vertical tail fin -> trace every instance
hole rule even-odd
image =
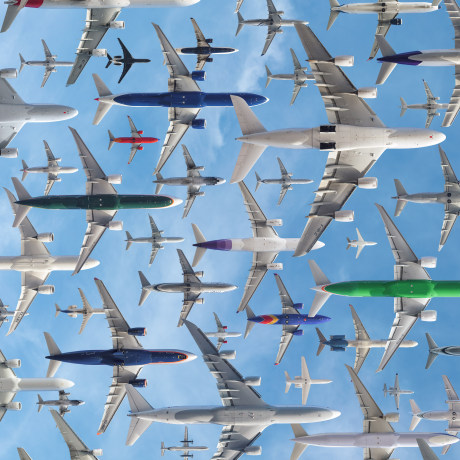
[[[409,430],[412,431],[417,427],[421,420],[421,418],[417,416],[421,411],[417,404],[416,404],[415,400],[411,399],[410,402],[411,409],[413,417],[412,418]]]
[[[322,333],[319,328],[316,328],[316,330],[318,337],[320,343],[319,344],[316,355],[319,356],[323,350],[326,344],[326,340],[327,341],[325,337]]]
[[[341,11],[340,10],[336,10],[335,8],[339,8],[341,6],[338,2],[337,0],[329,0],[330,6],[330,13],[329,20],[327,26],[327,30],[329,30],[332,26],[336,20]]]
[[[28,167],[27,163],[23,160],[22,159],[22,164],[23,168],[21,170],[23,173],[21,180],[22,181],[24,181],[28,174]]]
[[[395,186],[397,195],[395,198],[397,199],[397,202],[395,210],[395,217],[399,216],[402,212],[407,203],[407,201],[403,200],[400,199],[401,196],[405,196],[408,194],[407,193],[404,187],[399,179],[394,179]]]
[[[237,36],[240,32],[241,30],[244,26],[244,19],[240,12],[238,10],[237,14],[238,20],[238,24],[235,36]]]
[[[40,412],[43,406],[44,401],[43,400],[39,393],[37,396],[38,396],[38,403],[37,401],[38,408],[38,412]]]
[[[93,121],[93,125],[98,125],[110,109],[113,103],[111,101],[99,100],[101,98],[112,95],[111,91],[108,88],[102,80],[97,74],[93,74],[94,81],[99,97],[100,98],[95,99],[99,101],[98,107]]]
[[[269,84],[270,83],[272,78],[272,74],[267,65],[265,65],[267,77],[266,82],[265,88],[267,88]]]
[[[152,286],[142,272],[143,271],[138,271],[142,287],[142,290],[139,302],[139,306],[141,306],[145,301],[153,289]]]
[[[256,322],[250,320],[256,316],[248,304],[245,309],[247,316],[247,323],[245,332],[244,336],[245,340],[249,334],[254,326]]]
[[[290,381],[291,379],[287,371],[284,371],[285,375],[286,383],[285,393],[288,393],[290,389],[291,383]]]
[[[200,229],[199,229],[197,225],[192,223],[192,227],[196,242],[196,244],[204,243],[207,241]],[[207,249],[203,247],[196,246],[196,249],[194,257],[192,264],[192,267],[196,266],[199,262],[205,253]]]
[[[157,183],[155,191],[155,194],[159,194],[164,185],[165,184],[159,183]],[[156,175],[157,182],[158,181],[163,179],[163,177],[159,171]],[[156,182],[155,180],[154,182]]]
[[[255,193],[257,191],[260,186],[262,182],[261,178],[256,171],[255,174],[257,183],[256,181]]]
[[[23,69],[26,64],[26,62],[21,53],[19,53],[20,61],[20,66],[19,73],[21,73]]]
[[[108,129],[109,141],[108,150],[112,150],[111,149],[114,143],[115,142],[114,137],[111,131],[109,130]]]
[[[402,97],[400,97],[401,105],[401,109],[400,116],[402,117],[405,113],[408,107],[405,101]]]
[[[126,250],[127,250],[131,247],[132,243],[132,238],[131,234],[127,231],[126,232],[126,236],[127,240],[126,238],[127,243],[126,246]]]
[[[429,348],[429,352],[425,369],[429,369],[435,360],[437,356],[438,355],[431,350],[435,349],[438,348],[438,347],[435,341],[434,341],[429,333],[426,333],[426,336]]]
[[[55,304],[55,308],[56,310],[55,317],[59,317],[58,316],[61,311],[61,310],[58,304],[56,302]]]
[[[50,357],[50,361],[46,377],[49,378],[53,378],[58,369],[62,361],[57,361],[52,359],[53,356],[61,354],[61,351],[50,334],[48,332],[44,332],[45,339],[48,347]]]

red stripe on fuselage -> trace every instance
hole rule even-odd
[[[158,142],[159,139],[152,137],[144,137],[140,138],[128,137],[118,137],[120,138],[116,138],[113,140],[117,143],[132,143],[130,144],[137,143],[154,143]]]
[[[25,7],[36,8],[38,8],[42,6],[44,2],[44,0],[28,0],[26,4],[25,3]],[[16,4],[18,7],[21,1],[17,1]]]

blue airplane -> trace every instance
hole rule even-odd
[[[94,365],[105,365],[113,367],[113,378],[101,423],[98,430],[98,434],[104,433],[126,394],[125,384],[130,384],[136,387],[143,387],[147,385],[147,380],[137,378],[144,365],[151,364],[159,364],[182,363],[193,360],[197,357],[192,353],[180,350],[148,350],[143,348],[136,337],[146,335],[146,330],[142,327],[130,328],[101,280],[95,278],[95,282],[102,300],[103,306],[112,336],[112,348],[107,350],[87,350],[62,353],[49,333],[44,333],[50,355],[45,357],[50,360],[47,377],[53,377],[62,362],[67,362],[75,364]]]
[[[253,327],[256,323],[268,325],[278,324],[282,326],[283,330],[278,352],[275,362],[275,366],[280,363],[291,341],[294,336],[302,336],[304,331],[299,327],[303,325],[320,324],[328,321],[332,318],[320,315],[310,317],[306,314],[302,314],[297,311],[303,308],[303,303],[293,303],[293,302],[279,275],[275,274],[275,278],[277,284],[282,305],[282,314],[276,315],[264,315],[256,316],[248,304],[245,309],[247,316],[247,325],[244,338],[248,336]]]

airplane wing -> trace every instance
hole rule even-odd
[[[435,116],[437,112],[435,111],[429,111],[428,110],[426,119],[425,128],[427,129],[429,128],[431,124],[433,119]]]
[[[244,377],[226,360],[220,357],[217,349],[198,327],[186,320],[185,323],[196,343],[203,355],[203,360],[208,367],[212,376],[216,378],[217,388],[223,405],[233,407],[252,405],[259,406],[263,409],[266,405],[258,392],[244,382]],[[254,426],[240,425],[236,423],[233,425],[225,426],[222,431],[217,447],[217,452],[213,455],[212,460],[235,460],[244,455],[244,449],[253,444],[267,426],[267,425]]]
[[[42,44],[44,49],[44,53],[46,58],[51,58],[52,56],[52,55],[45,41],[42,38]]]
[[[444,191],[447,192],[451,191],[460,192],[460,187],[459,182],[447,156],[442,148],[438,145],[440,155],[442,171],[443,171],[444,179],[445,180]]]
[[[76,51],[77,56],[72,68],[66,84],[68,86],[74,84],[91,57],[93,52],[97,47],[110,27],[110,23],[116,20],[122,8],[96,8],[94,9],[87,9],[85,23],[86,23],[81,40]]]
[[[160,237],[161,235],[161,234],[154,220],[150,214],[149,217],[150,225],[151,227],[152,237]]]
[[[128,163],[129,165],[133,160],[138,150],[141,143],[133,143],[130,150],[130,154],[129,158]]]
[[[397,12],[396,14],[390,13],[378,13],[378,23],[376,32],[374,36],[381,35],[385,37],[389,30],[391,26],[391,21],[397,17]],[[369,59],[373,59],[376,55],[379,49],[379,45],[375,37],[370,54]],[[384,2],[379,0],[381,4]]]
[[[128,116],[129,126],[130,124],[131,137],[133,137],[137,138],[141,137],[135,125],[130,116]]]
[[[356,340],[370,340],[370,338],[360,319],[352,305],[350,305],[350,309],[352,314],[353,322],[355,333]],[[368,348],[356,348],[356,353],[354,367],[354,371],[358,374],[371,349],[367,347]]]
[[[4,122],[0,124],[0,149],[6,148],[8,145],[25,124],[25,122]],[[0,103],[5,104],[23,104],[25,103],[22,99],[5,79],[0,78]]]
[[[200,190],[200,186],[188,186],[187,191],[186,204],[185,202],[184,210],[182,218],[186,218],[196,198],[197,194]]]
[[[334,213],[342,208],[356,188],[354,184],[360,178],[366,175],[378,159],[385,149],[358,149],[347,151],[335,151],[329,153],[324,174],[319,186],[309,215],[309,219],[304,230],[296,250],[294,256],[300,256],[309,252],[333,219]],[[296,28],[303,46],[308,56],[313,75],[324,102],[328,119],[331,124],[346,124],[371,127],[385,127],[382,122],[375,113],[362,98],[358,97],[356,88],[341,69],[330,61],[332,57],[308,26],[296,24]]]
[[[6,405],[13,401],[14,397],[15,397],[16,393],[11,391],[2,391],[0,394],[0,421],[2,420],[7,411],[5,405]],[[17,377],[13,370],[5,365],[6,358],[0,349],[0,378],[8,378]]]
[[[194,30],[197,42],[197,47],[206,48],[210,48],[210,46],[201,30],[197,24],[194,18],[191,18],[192,23]],[[207,61],[209,54],[197,54],[197,62],[195,70],[199,71],[202,70]]]
[[[458,396],[450,381],[446,375],[442,375],[442,377],[447,397],[447,402],[449,411],[458,413],[460,409],[460,404]],[[457,432],[460,431],[460,421],[455,417],[449,420],[447,431],[451,434],[457,435]],[[443,454],[446,452],[443,448]]]
[[[149,261],[149,267],[153,263],[159,250],[162,246],[159,244],[153,244],[152,246],[151,253]]]
[[[416,440],[418,444],[420,451],[421,455],[422,453],[423,460],[439,460],[439,458],[434,452],[425,440],[421,438],[417,438]]]
[[[436,99],[433,94],[426,81],[424,79],[423,81],[424,85],[426,94],[427,102],[428,103],[436,101]]]
[[[60,390],[59,393],[59,401],[68,401],[68,398],[65,391],[64,390]]]
[[[19,457],[20,460],[32,460],[31,458],[25,450],[24,448],[18,447],[17,448],[17,449]]]
[[[184,293],[183,305],[182,308],[177,326],[180,327],[183,325],[184,321],[188,316],[196,301],[199,297],[201,295],[198,293]]]
[[[58,163],[55,158],[53,153],[48,144],[47,141],[43,140],[47,161],[49,167],[54,166],[58,166]]]
[[[131,68],[133,64],[131,63],[133,62],[126,62],[127,59],[132,59],[132,55],[131,54],[123,43],[119,37],[118,39],[119,43],[122,49],[124,62],[123,64],[123,68],[122,73],[118,81],[118,85],[120,83]]]
[[[276,35],[277,31],[281,28],[278,26],[274,27],[272,26],[268,26],[268,29],[266,38],[263,50],[261,54],[262,56],[265,55],[273,40]]]
[[[118,84],[121,83],[121,82],[131,68],[133,64],[131,63],[124,63],[122,73],[118,81]]]
[[[274,5],[272,0],[267,0],[267,4],[268,12],[269,16],[271,14],[277,14],[277,10],[275,6]]]
[[[43,88],[45,85],[52,72],[51,68],[46,68],[45,70],[43,79],[41,84],[41,88]]]
[[[282,202],[286,194],[289,189],[289,187],[287,186],[282,186],[281,189],[279,199],[277,204],[280,205]]]
[[[54,174],[50,173],[48,173],[46,186],[45,187],[44,195],[47,196],[50,192],[54,184],[58,178],[58,176]]]
[[[187,171],[187,175],[194,176],[200,176],[200,172],[196,169],[196,165],[194,161],[189,152],[188,148],[184,145],[182,145],[183,150],[183,154],[186,165]]]
[[[289,175],[284,165],[279,157],[277,157],[277,158],[279,165],[280,171],[282,176],[289,176]]]
[[[201,282],[190,265],[184,254],[182,250],[177,249],[182,270],[184,279],[184,283],[201,283]],[[201,293],[189,292],[184,292],[183,306],[180,314],[180,318],[178,324],[179,327],[182,326],[184,321],[187,317],[200,294]]]
[[[295,101],[302,87],[301,85],[294,84],[293,93],[291,98],[290,105],[294,104]]]

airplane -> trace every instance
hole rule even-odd
[[[216,381],[223,407],[217,406],[191,406],[154,409],[139,393],[133,386],[127,385],[131,422],[126,443],[132,446],[153,422],[180,424],[197,424],[210,423],[223,426],[214,458],[235,460],[244,455],[262,455],[262,447],[253,443],[267,427],[274,424],[299,423],[314,423],[333,419],[341,415],[339,411],[317,406],[276,406],[266,403],[254,388],[261,384],[261,377],[244,377],[228,362],[227,357],[236,353],[219,351],[195,324],[185,320],[185,323],[203,356],[204,361]]]
[[[52,72],[53,73],[57,71],[56,67],[73,67],[73,61],[56,61],[57,56],[52,54],[49,49],[45,41],[42,39],[42,44],[44,49],[45,59],[44,61],[26,61],[20,53],[19,55],[21,64],[20,65],[19,74],[23,70],[24,66],[36,66],[45,67],[45,71],[43,80],[41,84],[41,88],[43,88]]]
[[[87,299],[82,289],[78,288],[82,302],[82,308],[77,308],[77,305],[71,305],[66,309],[62,310],[57,304],[55,304],[56,312],[55,317],[57,317],[61,312],[66,314],[72,318],[76,318],[78,314],[81,314],[83,318],[81,326],[79,332],[80,335],[85,328],[88,322],[93,315],[105,314],[104,308],[92,308]]]
[[[327,30],[331,28],[340,13],[363,14],[378,14],[378,22],[374,40],[370,54],[369,60],[373,59],[376,55],[379,49],[379,42],[376,40],[378,35],[385,37],[392,25],[402,25],[402,19],[398,18],[398,14],[415,13],[427,13],[439,10],[440,6],[441,0],[433,0],[432,3],[424,2],[401,2],[397,0],[392,0],[383,2],[363,3],[341,4],[336,0],[329,0],[330,4],[330,15]]]
[[[447,446],[458,442],[459,438],[449,434],[429,432],[396,432],[390,423],[399,421],[399,413],[388,413],[384,415],[366,388],[351,367],[345,365],[351,377],[354,387],[364,418],[363,432],[336,432],[308,435],[299,423],[292,426],[295,445],[290,460],[297,460],[301,455],[308,445],[324,447],[358,447],[364,449],[364,459],[388,460],[397,447],[418,447],[417,439],[423,439],[431,446]]]
[[[118,143],[125,144],[125,143],[132,144],[128,164],[130,164],[134,158],[138,150],[143,151],[143,144],[148,144],[155,143],[159,141],[159,139],[154,137],[142,137],[143,131],[139,131],[134,124],[130,116],[127,116],[130,125],[131,133],[131,137],[114,137],[111,131],[108,129],[109,141],[108,151],[113,147],[114,143]]]
[[[16,411],[20,411],[22,408],[21,402],[13,401],[17,392],[24,391],[56,391],[67,389],[75,385],[71,380],[59,378],[18,378],[13,369],[21,367],[21,359],[13,359],[7,360],[0,349],[0,422],[8,410]]]
[[[176,52],[181,55],[197,55],[197,62],[195,70],[200,72],[203,68],[206,62],[213,62],[212,54],[231,54],[237,52],[237,49],[229,47],[217,47],[210,44],[214,43],[212,38],[206,38],[200,29],[194,18],[190,18],[193,26],[197,42],[197,47],[192,47],[176,48]]]
[[[353,319],[353,323],[355,332],[355,340],[349,340],[345,338],[345,335],[331,335],[329,340],[327,340],[318,327],[316,331],[320,342],[318,347],[317,354],[318,357],[326,345],[330,347],[330,351],[345,351],[346,348],[351,347],[356,349],[356,353],[353,371],[358,374],[368,355],[371,348],[385,348],[387,344],[387,340],[371,340],[369,335],[363,325],[360,319],[352,305],[349,305]],[[407,340],[403,340],[400,345],[401,348],[411,348],[418,345],[417,341]]]
[[[112,63],[116,66],[120,66],[123,65],[122,73],[118,81],[118,85],[123,80],[125,76],[131,68],[133,64],[138,63],[148,63],[152,61],[150,59],[140,58],[134,58],[123,43],[119,37],[117,39],[122,49],[123,57],[118,55],[113,57],[107,53],[108,62],[105,68],[108,68]]]
[[[177,206],[182,200],[168,196],[145,194],[118,194],[112,184],[121,184],[122,176],[118,174],[107,176],[101,168],[75,129],[69,127],[76,143],[82,165],[87,178],[85,195],[61,195],[32,197],[16,177],[11,179],[18,195],[18,199],[15,203],[17,209],[13,227],[18,226],[33,206],[44,209],[86,209],[87,228],[78,260],[73,273],[78,274],[107,228],[116,231],[122,230],[123,222],[112,220],[119,209],[157,209]]]
[[[192,266],[197,266],[207,249],[225,251],[239,251],[252,252],[252,266],[245,287],[243,297],[237,310],[239,312],[244,310],[264,277],[268,270],[283,270],[283,263],[274,263],[280,251],[292,251],[296,249],[299,238],[280,238],[274,227],[283,225],[282,219],[267,219],[265,215],[243,181],[238,183],[246,210],[251,224],[253,236],[250,238],[207,240],[196,224],[191,224],[194,233],[196,250]],[[325,245],[319,241],[315,243],[314,249],[319,249]]]
[[[401,390],[399,384],[399,376],[397,372],[396,374],[394,387],[389,386],[389,389],[385,383],[384,386],[383,390],[385,398],[387,395],[394,396],[397,410],[399,410],[400,395],[405,394],[411,394],[415,393],[411,390]]]
[[[61,182],[62,179],[58,177],[60,173],[61,174],[69,174],[77,172],[79,168],[71,167],[64,167],[57,164],[63,159],[59,158],[55,158],[47,142],[43,140],[44,145],[47,158],[47,166],[35,167],[28,167],[27,163],[23,159],[22,162],[23,168],[19,171],[23,171],[22,180],[23,182],[29,173],[45,173],[48,175],[44,195],[48,195],[52,188],[55,182]]]
[[[10,318],[13,317],[15,312],[13,311],[8,310],[9,306],[10,305],[4,305],[1,299],[0,300],[0,327],[5,322],[9,322]]]
[[[357,236],[357,240],[351,240],[351,239],[347,237],[347,244],[348,242],[346,249],[353,248],[357,248],[356,258],[357,260],[359,256],[364,248],[365,247],[369,246],[373,246],[377,244],[376,242],[369,241],[365,241],[362,237],[361,233],[359,232],[358,228],[356,228]]]
[[[97,456],[101,456],[103,453],[102,449],[96,449],[90,450],[72,429],[70,426],[57,411],[51,409],[50,412],[68,447],[71,460],[98,460]]]
[[[178,364],[188,362],[196,358],[194,354],[180,350],[160,350],[144,349],[136,337],[146,335],[146,329],[142,327],[131,328],[126,321],[102,281],[95,277],[95,282],[103,303],[103,306],[112,336],[112,348],[104,350],[86,350],[70,352],[62,352],[48,332],[43,333],[50,353],[46,358],[50,360],[47,376],[52,377],[56,372],[62,362],[84,365],[100,365],[113,367],[113,377],[106,403],[104,409],[104,413],[98,430],[98,434],[105,432],[123,400],[126,393],[126,384],[131,384],[138,387],[143,387],[147,386],[147,380],[137,378],[144,365],[153,364]]]
[[[16,69],[7,68],[9,69],[0,69],[0,157],[9,158],[16,158],[18,155],[18,148],[7,148],[10,143],[26,123],[44,123],[67,120],[73,118],[78,114],[78,110],[68,106],[49,104],[31,104],[24,101],[5,79],[18,77]]]
[[[292,190],[292,185],[308,184],[313,182],[313,180],[307,179],[292,179],[292,173],[288,173],[284,165],[279,157],[277,157],[281,174],[281,179],[261,179],[257,172],[255,172],[256,178],[256,185],[255,192],[261,184],[281,184],[281,189],[279,199],[277,204],[280,205],[284,198],[288,190]]]
[[[179,446],[165,447],[164,442],[161,442],[161,456],[164,456],[165,451],[179,452],[183,452],[181,456],[184,460],[188,460],[194,456],[188,452],[193,451],[191,452],[200,451],[205,451],[209,449],[207,446],[192,446],[189,444],[193,444],[193,440],[188,440],[188,429],[189,428],[185,427],[184,438],[181,442],[183,446]]]
[[[416,66],[457,66],[460,55],[459,44],[455,41],[455,49],[444,49],[416,51],[397,53],[382,36],[376,35],[383,57],[377,59],[382,65],[377,80],[376,84],[383,84],[394,69],[397,64]],[[449,104],[442,123],[442,127],[448,127],[452,125],[460,109],[460,101],[458,94],[460,87],[460,83],[455,80],[455,84]],[[460,9],[455,0],[445,0],[444,2],[453,26],[455,37],[460,33],[460,27],[458,20]]]
[[[294,336],[302,336],[305,331],[299,327],[314,324],[320,324],[328,321],[332,318],[320,315],[312,317],[300,313],[299,310],[303,308],[303,303],[294,303],[291,298],[286,288],[279,275],[275,274],[275,278],[277,285],[282,306],[282,313],[276,315],[272,314],[256,316],[250,307],[246,305],[245,309],[247,316],[247,324],[244,338],[246,338],[256,323],[264,325],[282,325],[282,334],[275,362],[275,366],[279,364],[284,356]]]
[[[397,196],[393,197],[397,202],[395,212],[395,216],[399,216],[408,202],[423,203],[438,203],[444,205],[444,217],[438,251],[440,251],[446,243],[456,221],[460,208],[460,184],[447,156],[441,147],[438,145],[441,162],[441,166],[444,178],[444,191],[439,193],[426,193],[408,194],[405,189],[400,180],[394,179]]]
[[[429,352],[427,361],[425,369],[429,369],[437,357],[439,355],[456,356],[460,356],[460,346],[447,346],[439,347],[433,339],[429,333],[426,333],[427,343],[428,341]]]
[[[327,300],[333,294],[360,297],[394,297],[394,305],[395,317],[385,349],[384,354],[376,372],[383,370],[419,317],[423,321],[436,321],[437,315],[436,310],[425,310],[432,297],[460,297],[460,281],[433,281],[426,271],[427,268],[435,268],[438,260],[434,257],[423,257],[419,259],[412,250],[383,207],[376,204],[384,224],[389,243],[395,260],[394,275],[394,281],[354,281],[331,284],[327,278],[314,261],[310,260],[309,264],[317,287],[313,288],[316,293],[308,316],[315,316]]]
[[[199,280],[204,274],[203,270],[195,272],[189,263],[182,250],[177,249],[177,251],[183,274],[183,283],[169,283],[151,284],[140,270],[138,271],[142,287],[142,290],[138,306],[142,306],[152,291],[171,293],[183,293],[183,303],[179,321],[177,327],[182,326],[184,321],[187,317],[195,303],[203,304],[205,300],[199,296],[203,293],[210,292],[220,293],[232,291],[238,288],[232,284],[216,282],[203,283]]]
[[[45,244],[54,240],[54,233],[37,233],[27,216],[18,225],[19,232],[21,237],[21,256],[0,256],[0,270],[15,270],[21,272],[21,293],[15,311],[7,314],[7,316],[12,316],[9,330],[7,335],[11,334],[18,327],[37,294],[52,295],[55,289],[54,285],[45,284],[52,271],[74,270],[79,258],[78,256],[52,256]],[[16,198],[9,190],[5,188],[15,219],[18,214],[20,208],[16,203]],[[98,260],[88,258],[82,266],[83,270],[94,268],[100,264]]]
[[[245,25],[254,26],[266,26],[268,29],[264,47],[261,56],[265,55],[275,36],[277,34],[283,33],[282,27],[287,26],[294,26],[297,24],[308,24],[308,21],[293,20],[280,18],[284,15],[284,11],[277,10],[272,0],[267,0],[268,15],[268,19],[259,19],[245,20],[239,11],[239,6],[237,12],[238,20],[238,24],[235,36],[237,36],[241,30]]]
[[[205,332],[206,337],[217,338],[217,342],[216,349],[219,351],[223,344],[227,344],[227,338],[233,338],[240,337],[242,334],[238,332],[231,332],[227,331],[227,326],[223,326],[219,318],[214,311],[214,315],[217,327],[217,332]]]
[[[151,237],[141,237],[133,238],[130,233],[131,232],[126,231],[126,251],[130,248],[133,243],[146,243],[151,244],[152,248],[149,263],[149,267],[152,264],[159,250],[165,248],[161,244],[172,243],[178,243],[184,241],[184,237],[166,237],[162,236],[163,230],[160,231],[157,226],[151,215],[149,215],[150,225],[152,234]]]
[[[158,195],[164,185],[175,186],[187,186],[187,197],[182,218],[187,217],[192,206],[197,196],[204,196],[204,192],[199,191],[202,186],[208,186],[221,185],[226,182],[225,179],[218,177],[202,177],[200,171],[205,170],[204,166],[197,166],[191,156],[186,146],[182,145],[184,158],[186,163],[187,173],[187,177],[179,177],[165,178],[159,173],[156,174],[156,178],[153,182],[157,184],[155,192]]]
[[[209,106],[220,107],[232,106],[230,95],[235,94],[241,97],[250,105],[258,105],[269,101],[266,97],[251,93],[232,93],[226,92],[214,93],[202,92],[196,81],[204,81],[206,77],[205,71],[194,71],[190,73],[158,25],[152,23],[159,38],[164,58],[169,74],[168,92],[157,93],[126,93],[113,95],[97,74],[92,74],[99,95],[96,99],[99,103],[93,122],[97,126],[113,105],[118,105],[132,107],[168,107],[168,119],[170,123],[154,173],[160,172],[166,162],[187,131],[190,126],[195,129],[205,129],[207,120],[197,118],[201,108]]]
[[[416,440],[418,444],[420,451],[421,455],[422,453],[423,460],[439,460],[439,458],[424,439],[417,438]]]
[[[425,104],[412,104],[408,105],[402,97],[400,97],[401,105],[401,109],[400,116],[402,117],[405,113],[407,109],[426,110],[427,112],[427,116],[425,126],[425,128],[429,128],[434,117],[441,114],[436,110],[443,110],[448,109],[449,104],[436,102],[441,98],[434,96],[426,81],[424,79],[423,82],[424,83],[427,101]]]
[[[311,379],[306,362],[305,358],[303,355],[301,358],[301,376],[297,376],[293,379],[291,379],[287,371],[285,371],[286,381],[286,386],[285,393],[288,393],[290,388],[292,384],[297,388],[301,388],[302,392],[302,405],[305,405],[308,398],[309,392],[312,384],[327,384],[332,382],[332,380],[320,379]]]
[[[70,411],[69,407],[79,406],[85,404],[85,401],[79,400],[69,400],[67,396],[71,394],[63,390],[59,390],[59,400],[48,400],[44,401],[38,393],[38,403],[37,401],[38,408],[38,412],[40,412],[43,406],[59,406],[59,412],[61,416],[63,416]]]
[[[294,103],[301,89],[308,86],[306,82],[310,80],[315,80],[314,74],[306,73],[305,72],[309,67],[302,67],[292,47],[290,50],[292,57],[294,68],[294,74],[272,74],[267,65],[265,66],[266,70],[267,78],[265,87],[267,88],[271,80],[292,80],[294,83],[294,87],[290,105]]]

